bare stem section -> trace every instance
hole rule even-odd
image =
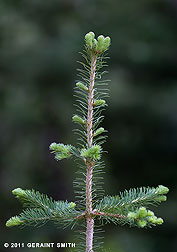
[[[87,139],[88,147],[91,148],[93,140],[92,124],[93,120],[93,114],[94,96],[94,84],[95,80],[96,62],[96,55],[94,55],[92,56],[91,65],[91,71],[90,80],[90,84],[88,92],[88,108],[87,125]]]
[[[93,244],[94,224],[94,220],[91,214],[92,214],[92,182],[93,164],[90,162],[86,162],[87,169],[86,182],[86,221],[87,225],[86,232],[86,252],[93,252]],[[94,83],[95,79],[96,63],[96,55],[93,55],[91,61],[91,66],[90,83],[88,93],[88,105],[87,124],[87,140],[88,148],[92,148],[93,138],[93,132],[92,128],[93,120],[93,116],[94,96]]]

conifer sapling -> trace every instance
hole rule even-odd
[[[99,126],[103,119],[102,111],[104,110],[106,105],[107,89],[108,81],[102,79],[102,75],[106,72],[101,70],[106,66],[107,52],[110,46],[110,38],[100,35],[96,40],[94,32],[90,32],[85,35],[85,48],[82,53],[85,62],[80,62],[82,67],[79,71],[78,75],[80,79],[76,84],[75,90],[77,114],[72,117],[73,122],[79,124],[79,129],[74,129],[78,137],[78,147],[61,143],[52,143],[49,148],[57,161],[66,158],[74,158],[78,160],[79,164],[79,170],[78,175],[74,181],[74,185],[76,194],[76,201],[72,202],[57,200],[51,198],[34,190],[24,190],[20,188],[14,189],[12,192],[23,205],[24,209],[20,214],[9,219],[6,223],[6,227],[16,226],[39,225],[44,224],[49,221],[54,221],[57,225],[65,227],[68,226],[79,230],[79,239],[76,245],[76,251],[94,252],[98,251],[102,251],[102,242],[97,241],[97,234],[101,226],[111,222],[122,225],[127,224],[132,227],[137,227],[141,228],[159,225],[163,223],[163,219],[155,216],[154,212],[146,208],[151,205],[157,205],[168,198],[166,196],[169,190],[167,187],[160,185],[157,187],[143,187],[135,189],[126,190],[116,196],[104,196],[104,191],[102,187],[103,181],[102,175],[104,164],[101,158],[103,151],[102,145],[105,141],[106,137],[106,130]]]

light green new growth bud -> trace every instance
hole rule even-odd
[[[71,145],[67,145],[61,144],[52,143],[49,147],[49,149],[53,151],[55,154],[55,159],[59,160],[63,160],[62,159],[71,157],[72,153],[71,152],[72,147]]]
[[[151,217],[147,217],[149,218],[147,219],[149,223],[154,223],[155,219],[152,215]]]
[[[133,212],[129,212],[127,216],[128,218],[135,219],[137,218],[137,213]]]
[[[101,127],[95,131],[94,136],[96,136],[102,134],[104,132],[104,128],[102,127]]]
[[[96,39],[93,40],[93,46],[95,50],[97,46],[97,42],[98,43]]]
[[[143,228],[144,227],[147,225],[147,221],[143,220],[139,220],[137,223],[139,227]]]
[[[90,32],[86,34],[85,37],[86,45],[90,48],[94,47],[93,46],[93,42],[95,35],[93,32]]]
[[[156,188],[156,192],[161,195],[163,194],[167,194],[169,191],[168,187],[162,186],[164,185],[160,185]]]
[[[79,82],[77,82],[76,85],[79,89],[86,91],[88,91],[88,89],[83,83]]]
[[[77,205],[73,202],[70,202],[69,204],[69,208],[73,208]]]
[[[72,118],[72,120],[76,123],[85,124],[85,122],[80,116],[76,115],[75,114]]]
[[[92,32],[90,32],[85,35],[85,40],[86,46],[90,49],[92,49],[92,52],[96,54],[100,54],[107,50],[109,48],[110,44],[110,37],[106,37],[106,38],[102,35],[98,36],[97,41],[95,38],[95,34]]]
[[[89,33],[93,40],[95,37],[95,36],[94,32],[89,32]]]
[[[21,225],[23,223],[18,216],[13,216],[15,217],[12,217],[6,222],[6,226],[9,227]]]
[[[51,143],[49,147],[50,150],[57,151],[58,144],[54,142],[55,143]]]
[[[154,215],[155,216],[148,217],[147,221],[148,219],[148,222],[155,224],[156,224],[157,217]]]
[[[86,149],[81,149],[81,153],[80,155],[85,158],[87,159],[91,159],[90,158],[95,160],[99,160],[101,157],[101,146],[99,145],[95,145],[90,148]]]
[[[92,35],[91,37],[90,33],[87,33],[85,36],[85,40],[87,41],[92,39]]]
[[[88,33],[85,35],[85,39],[86,45],[90,48],[92,48],[93,42],[92,35],[91,37],[90,33]]]
[[[160,225],[164,223],[162,222],[164,222],[162,218],[157,218],[157,221],[156,219],[155,224],[156,224]]]
[[[133,220],[136,220],[137,221],[137,225],[142,228],[149,224],[150,225],[154,224],[158,224],[159,225],[163,223],[163,219],[161,218],[157,218],[152,211],[148,210],[144,207],[140,207],[136,212],[129,212],[127,216],[129,218]]]
[[[12,190],[12,194],[13,194],[18,197],[23,197],[25,195],[25,191],[24,190],[20,188],[15,188],[17,189]]]
[[[105,105],[105,100],[99,99],[97,100],[95,100],[94,103],[95,106],[100,106]]]
[[[154,213],[152,211],[148,210],[147,215],[148,216],[154,216]]]
[[[156,200],[160,202],[165,201],[167,200],[167,196],[163,195],[158,196],[156,199]]]
[[[103,49],[104,51],[108,49],[110,45],[111,41],[110,37],[106,37],[104,40],[104,45]]]
[[[140,207],[137,213],[139,218],[143,218],[147,216],[147,211],[145,207]]]
[[[58,144],[54,142],[55,143],[51,143],[49,147],[49,149],[54,151],[55,152],[68,152],[71,146],[70,145],[66,145],[58,143]]]
[[[97,39],[98,42],[97,43],[96,50],[100,52],[102,52],[104,48],[104,44],[105,40],[103,35],[100,35]]]

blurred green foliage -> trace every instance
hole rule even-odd
[[[107,226],[105,237],[105,247],[109,248],[114,252],[157,252],[176,251],[177,243],[176,229],[177,225],[176,211],[177,207],[176,199],[177,195],[177,85],[177,6],[176,1],[154,0],[118,1],[110,0],[54,0],[50,1],[34,0],[0,0],[0,113],[1,117],[0,130],[1,145],[0,150],[1,229],[0,234],[2,252],[4,242],[59,242],[70,241],[71,232],[58,230],[51,225],[36,229],[31,228],[22,230],[16,229],[6,229],[4,224],[8,217],[19,213],[19,205],[12,197],[11,190],[17,187],[28,188],[34,188],[55,198],[73,200],[73,192],[72,181],[75,176],[76,167],[69,161],[56,162],[48,151],[49,144],[54,141],[75,144],[76,140],[71,131],[74,127],[71,120],[74,109],[72,105],[74,101],[72,88],[76,79],[76,69],[79,65],[75,62],[81,58],[78,52],[82,50],[83,41],[85,33],[92,30],[97,34],[109,35],[112,39],[109,64],[110,94],[109,107],[105,113],[104,128],[109,130],[109,138],[104,147],[110,154],[105,156],[106,165],[105,184],[106,194],[115,194],[125,188],[136,187],[144,185],[155,186],[162,183],[170,188],[169,198],[168,202],[158,209],[158,214],[166,220],[163,226],[149,230],[130,229],[126,227],[119,227]],[[17,251],[29,251],[24,248]],[[55,249],[45,249],[50,252]],[[41,249],[32,249],[39,252]]]

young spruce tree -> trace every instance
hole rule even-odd
[[[80,62],[83,68],[79,70],[80,81],[76,83],[75,91],[77,99],[76,107],[78,112],[72,118],[73,122],[79,124],[79,129],[75,130],[78,135],[79,142],[77,147],[60,143],[52,143],[49,148],[54,155],[56,160],[60,160],[66,158],[73,158],[78,160],[79,166],[78,176],[74,182],[76,190],[76,203],[72,202],[55,200],[34,190],[24,190],[20,188],[14,189],[12,192],[23,205],[25,209],[17,216],[10,218],[6,223],[6,227],[31,225],[37,226],[45,223],[49,221],[54,221],[57,225],[64,226],[78,227],[80,240],[76,244],[76,251],[84,252],[103,251],[102,246],[102,242],[98,239],[97,234],[103,225],[111,222],[122,225],[127,224],[132,227],[137,227],[141,228],[159,225],[163,223],[163,219],[156,217],[154,213],[146,207],[150,205],[157,205],[168,198],[166,196],[169,190],[167,187],[160,185],[156,187],[144,187],[127,190],[115,196],[104,196],[102,186],[103,182],[101,176],[104,164],[101,160],[101,156],[103,152],[102,145],[105,141],[105,135],[106,131],[103,127],[99,127],[104,117],[100,114],[106,107],[105,97],[107,97],[107,91],[106,87],[109,81],[102,80],[102,75],[106,72],[101,69],[106,66],[106,54],[110,44],[110,38],[100,35],[96,40],[94,32],[90,32],[85,35],[85,48],[82,54],[85,62]]]

